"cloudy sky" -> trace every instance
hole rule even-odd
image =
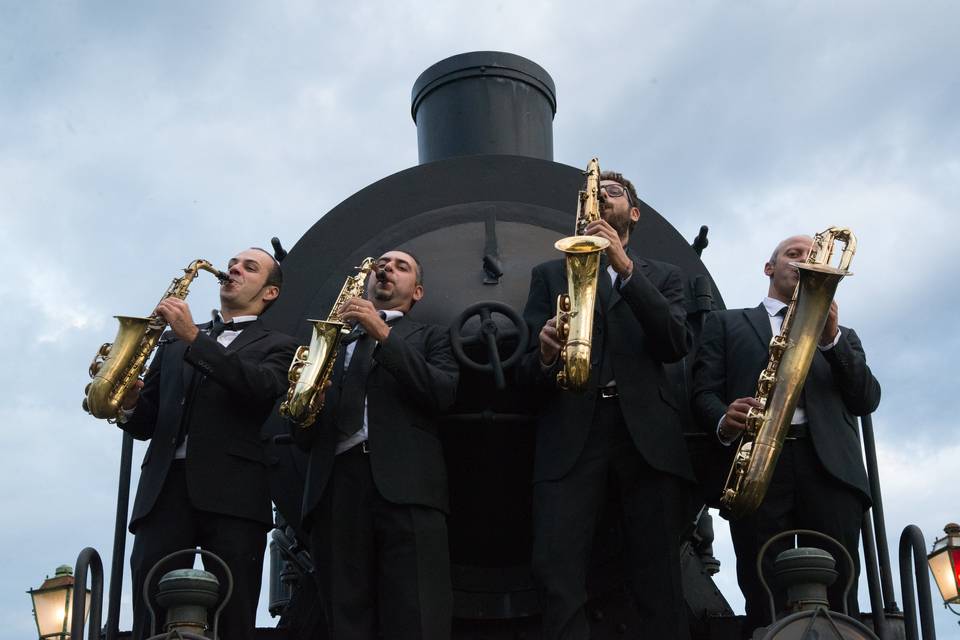
[[[235,249],[279,235],[289,247],[324,213],[365,185],[417,163],[415,128],[409,114],[410,87],[421,71],[440,59],[469,50],[501,50],[523,55],[545,67],[556,81],[555,159],[579,167],[594,154],[633,177],[642,197],[690,238],[703,223],[711,226],[711,244],[704,257],[729,306],[754,306],[766,289],[760,266],[780,238],[837,224],[853,227],[860,240],[854,271],[838,293],[841,321],[857,328],[884,393],[875,421],[892,545],[906,523],[917,523],[930,543],[946,522],[960,519],[956,491],[958,387],[952,366],[958,353],[954,284],[960,177],[959,7],[953,2],[606,2],[593,6],[580,2],[190,2],[138,3],[0,0],[0,230],[4,243],[0,296],[9,305],[3,321],[0,419],[6,439],[0,471],[3,563],[0,579],[0,640],[30,637],[32,624],[27,590],[90,544],[109,562],[120,436],[113,428],[80,412],[81,395],[93,350],[115,334],[114,313],[147,313],[176,270],[197,256],[223,262]],[[727,534],[720,531],[721,589],[740,608]],[[199,302],[216,300],[212,282],[198,282],[190,295]],[[938,611],[940,634],[953,633],[956,617]]]

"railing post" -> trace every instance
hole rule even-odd
[[[84,620],[86,612],[86,588],[88,568],[91,575],[91,598],[89,618],[89,635],[92,640],[99,640],[102,615],[103,583],[103,571],[101,558],[95,549],[86,546],[79,554],[76,562],[74,587],[72,597],[71,640],[84,640]]]
[[[905,632],[907,640],[918,640],[916,599],[914,584],[919,594],[919,608],[922,636],[922,640],[935,640],[936,636],[934,625],[924,537],[919,528],[914,525],[908,525],[901,534],[899,549],[899,559],[901,588],[904,605]],[[911,574],[911,560],[915,571]]]
[[[117,498],[108,601],[107,621],[105,632],[105,640],[115,640],[119,632],[119,618],[122,586],[123,582],[126,533],[128,518],[129,501],[133,446],[133,438],[129,433],[123,432]]]
[[[881,640],[893,640],[886,620],[880,584],[877,555],[874,532],[870,515],[864,511],[861,525],[865,570],[866,570],[874,631]]]
[[[872,510],[882,593],[885,613],[899,613],[899,608],[897,604],[893,584],[889,548],[885,525],[885,520],[882,494],[880,486],[875,437],[872,421],[872,415],[867,414],[860,419],[868,478],[872,500]]]

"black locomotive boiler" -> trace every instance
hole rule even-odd
[[[538,638],[538,603],[530,578],[532,465],[534,441],[533,402],[510,383],[511,370],[531,339],[521,318],[532,266],[560,256],[552,244],[572,232],[577,194],[583,183],[582,169],[553,162],[552,122],[557,106],[554,82],[543,68],[517,55],[495,52],[474,52],[448,58],[428,68],[414,83],[411,112],[417,128],[420,164],[385,178],[355,193],[323,216],[295,244],[284,261],[285,293],[267,314],[270,325],[309,341],[309,318],[325,317],[345,278],[363,258],[397,248],[415,253],[424,264],[426,296],[411,313],[420,321],[449,326],[462,373],[456,404],[441,426],[448,465],[451,500],[449,532],[455,599],[455,638]],[[277,418],[265,426],[279,526],[272,545],[273,582],[270,605],[294,638],[318,637],[309,579],[310,562],[298,540],[300,503],[306,459],[285,439],[286,426]],[[722,299],[699,256],[705,235],[691,245],[661,215],[641,201],[641,217],[630,243],[639,254],[678,265],[687,276],[688,318],[696,331],[706,311],[722,307]],[[717,629],[718,620],[732,619],[732,612],[710,578],[718,566],[710,549],[711,533],[702,495],[690,496],[690,526],[683,538],[684,583],[694,637],[728,637]],[[620,528],[614,516],[606,515],[597,535],[588,586],[595,637],[632,637],[637,623],[625,594],[621,563]],[[688,362],[670,366],[679,411],[687,412]],[[691,427],[687,439],[696,464],[709,444]]]

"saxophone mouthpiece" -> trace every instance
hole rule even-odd
[[[228,273],[218,270],[214,274],[217,279],[222,286],[232,281],[231,277]]]
[[[374,267],[377,281],[382,283],[387,281],[387,276],[385,270]]]

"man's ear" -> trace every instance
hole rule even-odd
[[[774,266],[772,263],[768,262],[764,264],[764,274],[768,277],[772,277],[774,272]]]
[[[423,297],[424,293],[423,286],[421,285],[416,285],[412,293],[412,298],[414,302],[420,301]]]
[[[639,220],[640,215],[640,211],[638,207],[632,207],[630,211],[630,216],[631,220],[635,222]]]
[[[279,297],[280,289],[275,285],[272,285],[265,287],[264,293],[261,299],[265,302],[269,302],[274,300]]]

